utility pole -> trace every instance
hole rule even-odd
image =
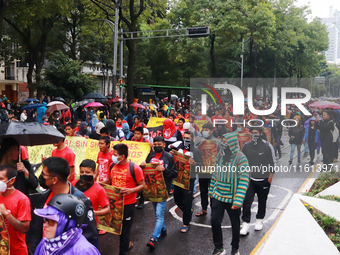
[[[244,42],[245,44],[244,39],[243,37],[242,42],[242,46],[241,61],[241,89],[243,85],[243,74],[244,58]]]
[[[117,82],[117,60],[118,42],[118,31],[119,13],[119,1],[121,0],[116,0],[115,16],[114,29],[114,48],[113,67],[113,73],[112,92],[112,98],[115,98],[116,94]]]
[[[123,76],[123,53],[124,49],[123,40],[122,41],[123,37],[123,29],[120,29],[120,68],[119,72],[120,70],[120,76],[119,74],[120,79],[121,79],[125,78]],[[123,88],[120,88],[120,98],[123,99]]]

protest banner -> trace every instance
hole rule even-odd
[[[149,136],[153,138],[155,138],[157,136],[163,136],[163,126],[160,126],[156,127],[148,128],[149,132]]]
[[[218,153],[217,143],[215,140],[211,139],[212,140],[207,140],[202,144],[198,147],[202,154],[203,164],[206,167],[215,166]]]
[[[175,161],[177,172],[177,177],[173,179],[173,184],[179,187],[184,189],[189,190],[190,186],[190,164],[189,159],[190,161],[190,156],[185,155],[174,150],[172,150],[172,154]]]
[[[245,144],[249,141],[251,141],[251,134],[249,133],[239,133],[238,135],[239,147],[242,152],[242,150]]]
[[[143,192],[144,199],[147,201],[156,202],[160,202],[164,201],[168,199],[168,193],[166,189],[166,185],[164,180],[163,173],[155,169],[159,165],[157,164],[146,164],[145,168],[143,169],[146,187],[146,188]]]
[[[263,128],[265,135],[266,133],[267,140],[270,144],[271,142],[271,128],[265,127]]]
[[[10,251],[10,238],[9,233],[6,226],[5,221],[2,215],[0,214],[0,250],[1,251],[0,253],[1,255],[3,254],[8,255],[6,254],[11,254]]]
[[[113,149],[114,145],[119,143],[123,143],[127,145],[128,147],[128,160],[130,160],[136,164],[139,165],[144,161],[145,161],[151,149],[150,143],[142,142],[125,141],[119,142],[120,141],[115,141],[110,143],[110,148]],[[98,140],[88,139],[87,147],[85,157],[87,159],[91,159],[95,161],[96,163],[99,150],[99,142]]]
[[[150,117],[147,125],[147,128],[149,128],[161,126],[163,125],[164,120],[166,120],[166,118],[160,118],[154,117]],[[178,120],[179,119],[175,119],[175,123],[177,124]],[[184,120],[187,122],[190,120],[186,119]]]
[[[87,139],[83,137],[74,137],[66,136],[65,143],[66,145],[70,147],[75,154],[75,165],[74,169],[76,178],[77,180],[79,176],[79,166],[80,164],[85,158],[87,147]]]
[[[124,212],[124,196],[120,192],[121,189],[113,186],[104,184],[105,183],[99,183],[102,185],[106,192],[108,199],[109,199],[110,213],[104,216],[99,216],[98,225],[98,229],[106,231],[117,235],[121,235],[123,218]]]
[[[45,158],[51,157],[52,153],[52,151],[57,147],[55,147],[51,144],[47,145],[33,146],[28,146],[26,147],[28,151],[29,157],[29,162],[32,164],[38,164],[42,162],[42,157],[47,157]],[[40,166],[40,167],[35,173],[36,176],[40,176],[42,170],[42,166]]]
[[[194,123],[198,126],[199,130],[200,133],[202,130],[203,125],[208,122],[210,121],[207,120],[195,120]]]

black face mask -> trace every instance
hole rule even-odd
[[[252,140],[254,143],[254,145],[257,145],[260,141],[261,143],[261,135],[259,134],[251,134],[252,138]]]
[[[154,146],[154,149],[156,153],[161,153],[163,150],[162,146]]]
[[[38,180],[41,187],[45,189],[49,189],[49,186],[46,185],[46,179],[42,177],[44,176],[42,174],[40,175]]]
[[[190,151],[190,146],[191,140],[189,139],[184,139],[184,149],[188,151]]]
[[[80,175],[80,180],[84,182],[89,182],[93,181],[93,176],[91,175]]]

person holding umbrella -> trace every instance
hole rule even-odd
[[[10,137],[3,138],[1,143],[0,158],[0,165],[11,165],[15,167],[18,173],[14,185],[14,187],[23,193],[28,197],[30,190],[35,190],[38,186],[38,179],[34,174],[30,163],[26,160],[22,160],[22,154],[19,160],[19,144],[14,138]]]

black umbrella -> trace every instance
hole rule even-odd
[[[73,107],[75,109],[81,106],[83,106],[95,101],[94,99],[85,99],[81,101],[76,103]]]
[[[99,93],[90,93],[86,95],[82,98],[85,99],[107,99],[105,96]]]
[[[36,109],[40,107],[44,106],[44,104],[37,104],[31,103],[27,105],[23,107],[22,106],[22,110],[25,110]]]
[[[17,140],[20,145],[27,146],[43,145],[48,144],[53,144],[58,143],[65,138],[59,131],[52,126],[48,125],[43,125],[37,122],[32,122],[28,123],[24,122],[11,122],[9,123],[0,124],[0,140],[6,137],[12,137]]]
[[[66,102],[65,99],[64,99],[61,97],[53,97],[52,101],[59,101],[65,103]]]

